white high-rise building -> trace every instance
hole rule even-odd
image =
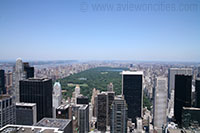
[[[154,105],[153,110],[153,119],[154,127],[160,129],[161,129],[164,124],[166,124],[167,120],[167,96],[168,98],[167,91],[167,78],[158,77],[156,81],[156,82],[154,90],[154,102],[153,107]]]
[[[78,85],[76,85],[74,93],[74,99],[76,105],[77,103],[77,98],[80,94],[80,86]]]
[[[19,81],[25,79],[25,76],[23,63],[21,59],[22,58],[18,58],[16,61],[16,63],[14,71],[14,77],[13,75],[14,81],[14,86],[13,90],[14,92],[12,93],[13,97],[13,99],[15,102],[19,102],[20,98],[19,97]]]
[[[59,82],[55,82],[55,83],[53,87],[53,117],[56,118],[56,108],[60,106],[62,101],[62,91],[61,84]]]
[[[179,74],[188,75],[192,75],[192,69],[190,68],[170,68],[168,72],[168,96],[169,100],[168,107],[168,117],[171,118],[174,114],[174,94],[175,90],[174,92],[175,86],[175,75]]]

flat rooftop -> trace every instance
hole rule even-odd
[[[143,71],[122,71],[122,75],[143,75]]]
[[[69,104],[63,105],[65,104],[61,105],[55,109],[57,109],[64,110],[68,108],[69,108],[70,105]]]
[[[52,79],[46,78],[28,78],[30,79],[25,79],[21,81],[28,81],[31,82],[29,81],[34,82],[42,82],[47,81]]]
[[[31,107],[37,106],[36,105],[36,103],[29,103],[19,102],[21,103],[16,103],[16,106],[21,106],[28,107],[26,106]]]
[[[37,126],[46,127],[50,127],[59,128],[60,130],[64,130],[65,128],[71,121],[70,119],[61,119],[47,118],[43,118],[43,119],[39,121],[39,122],[34,125]]]
[[[46,127],[32,126],[16,125],[7,125],[3,127],[0,129],[0,132],[3,133],[41,133],[39,132],[46,133],[64,133],[64,131],[59,131],[59,128]]]
[[[87,105],[83,105],[78,109],[85,110],[87,110],[85,109],[89,106]]]

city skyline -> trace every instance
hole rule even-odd
[[[148,61],[167,61],[196,62],[200,61],[199,45],[200,41],[199,37],[200,33],[199,2],[195,0],[189,2],[185,0],[180,1],[191,10],[173,10],[174,7],[177,8],[182,5],[176,1],[169,0],[162,3],[154,0],[150,2],[146,0],[141,2],[137,1],[129,1],[129,3],[121,0],[115,1],[111,0],[79,1],[67,1],[63,0],[55,1],[54,0],[46,1],[28,0],[30,1],[22,0],[15,1],[9,0],[2,0],[0,3],[0,43],[1,49],[0,56],[0,60],[14,60],[19,57],[25,60],[99,60],[125,60]],[[154,10],[156,9],[149,10],[141,9],[137,11],[128,9],[120,10],[104,8],[102,9],[98,9],[99,4],[106,6],[127,5],[134,5],[138,6],[163,4],[163,10]],[[171,5],[168,11],[167,9],[167,5]],[[192,7],[192,3],[196,7]]]

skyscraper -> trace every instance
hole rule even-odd
[[[180,76],[180,74],[185,75],[192,75],[192,69],[190,68],[170,68],[168,74],[168,97],[171,98],[171,92],[172,94],[175,88],[175,75],[179,74]]]
[[[111,133],[127,133],[127,106],[125,101],[123,97],[121,96],[116,96],[113,102],[112,106],[111,110],[112,108],[111,117],[111,126],[110,124],[111,128],[110,126]]]
[[[156,81],[156,84],[154,88],[154,95],[153,114],[154,118],[153,119],[154,127],[159,128],[161,129],[164,124],[166,124],[167,120],[167,96],[168,98],[167,91],[167,78],[158,77]]]
[[[107,120],[107,124],[109,127],[111,122],[112,108],[111,110],[112,104],[113,102],[115,97],[115,93],[112,91],[107,91],[107,95],[108,99],[107,97],[108,103],[108,113]]]
[[[30,78],[34,78],[34,67],[30,67],[29,63],[28,62],[24,62],[23,64],[26,77],[25,75],[26,80],[27,79]]]
[[[13,102],[12,97],[8,95],[0,95],[0,128],[8,124],[14,124],[16,123],[16,119],[15,104]]]
[[[14,78],[13,76],[14,85],[13,92],[11,92],[13,96],[13,99],[16,101],[14,102],[19,102],[20,97],[19,96],[19,81],[24,79],[33,78],[34,76],[34,67],[30,67],[28,62],[23,63],[21,58],[19,58],[16,60],[16,64],[14,70]]]
[[[0,94],[6,94],[5,80],[5,71],[4,70],[0,70]]]
[[[89,105],[83,105],[79,107],[78,112],[78,121],[79,129],[79,133],[85,133],[89,132]]]
[[[53,88],[53,117],[56,118],[56,108],[60,106],[62,101],[62,90],[61,86],[59,82],[55,82]]]
[[[195,88],[196,92],[196,107],[199,108],[200,108],[200,78],[197,78],[195,84],[196,90]]]
[[[190,68],[170,68],[168,71],[168,96],[169,100],[168,107],[168,112],[170,113],[169,117],[175,116],[174,115],[174,97],[175,93],[174,95],[175,91],[175,75],[179,74],[180,75],[192,75],[192,69]]]
[[[36,103],[37,107],[37,121],[41,120],[43,117],[47,117],[51,118],[52,116],[52,91],[53,89],[52,84],[52,80],[50,79],[34,79],[28,78],[30,79],[27,79],[20,81],[20,102],[32,103]]]
[[[180,125],[181,125],[182,117],[182,113],[183,107],[191,107],[191,95],[192,89],[191,91],[192,83],[192,76],[184,75],[176,75],[175,78],[175,95],[174,110],[174,114],[176,122]]]
[[[136,118],[138,117],[142,117],[143,99],[143,72],[139,71],[123,71],[122,74],[122,94],[123,94],[125,99],[128,106],[128,118],[131,118],[133,122],[136,122]]]
[[[101,92],[103,93],[98,94],[97,99],[97,129],[100,131],[105,132],[107,128],[106,126],[107,124],[107,119],[108,113],[107,115],[108,109],[108,103],[107,94],[105,92]]]
[[[15,102],[19,102],[19,81],[25,79],[25,76],[23,64],[22,60],[19,58],[18,58],[16,62],[16,63],[14,71],[14,86],[12,94],[13,95],[13,99]]]

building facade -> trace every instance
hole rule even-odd
[[[8,124],[15,124],[16,122],[16,117],[15,108],[15,104],[14,104],[11,96],[7,95],[0,95],[0,128]]]
[[[136,122],[136,118],[138,117],[142,117],[143,101],[143,72],[139,71],[123,71],[122,74],[122,94],[123,94],[127,104],[128,108],[128,118],[131,118],[133,122]]]
[[[125,101],[123,97],[121,96],[116,96],[114,100],[111,108],[112,110],[111,115],[112,113],[111,117],[110,132],[113,133],[127,133],[127,106]]]
[[[4,70],[0,70],[0,94],[6,94],[5,80],[5,71]]]
[[[191,98],[192,88],[191,90],[192,84],[192,76],[182,75],[176,75],[175,78],[175,93],[174,110],[174,116],[177,123],[177,124],[181,125],[182,119],[182,111],[183,107],[191,107]]]
[[[53,88],[53,118],[56,118],[56,108],[60,106],[62,101],[62,91],[61,84],[59,82],[55,82]]]
[[[107,125],[108,109],[108,103],[107,94],[105,93],[101,93],[97,95],[97,127],[98,131],[105,132],[107,129]]]
[[[79,129],[79,133],[85,133],[89,132],[89,105],[83,105],[79,107],[78,112],[78,121]]]
[[[32,125],[36,124],[37,120],[37,114],[36,103],[16,103],[16,124],[19,125]]]
[[[34,79],[28,78],[30,79],[21,80],[20,83],[20,102],[32,103],[36,103],[37,107],[37,121],[41,120],[44,117],[52,118],[52,93],[53,89],[52,84],[52,80],[50,79]]]
[[[156,84],[154,88],[154,95],[153,112],[153,119],[154,127],[158,128],[162,128],[163,125],[166,124],[167,120],[167,96],[168,98],[167,91],[167,78],[158,77],[156,80]]]

